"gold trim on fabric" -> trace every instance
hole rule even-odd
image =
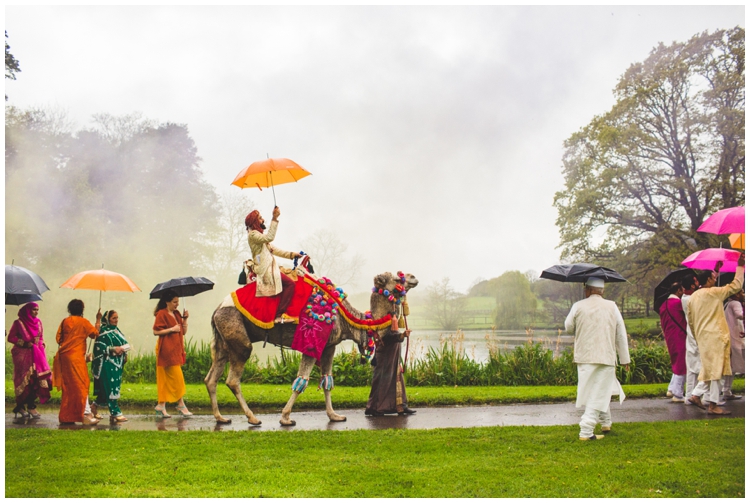
[[[261,321],[254,317],[241,305],[235,292],[230,292],[235,306],[247,319],[260,328],[269,329],[274,328],[274,321],[267,323]]]

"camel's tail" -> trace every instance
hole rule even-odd
[[[211,315],[211,325],[213,336],[211,340],[210,346],[212,361],[216,361],[216,349],[225,346],[225,342],[223,336],[216,325],[214,317],[215,313]]]

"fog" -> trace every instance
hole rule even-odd
[[[184,300],[194,316],[190,336],[207,341],[209,313],[234,288],[247,245],[241,231],[244,214],[257,207],[269,221],[274,199],[272,190],[238,189],[229,185],[241,168],[267,156],[291,158],[313,174],[299,182],[274,188],[282,214],[275,245],[296,252],[322,234],[344,245],[340,263],[358,265],[359,272],[344,285],[354,300],[363,299],[375,273],[402,270],[417,275],[423,288],[447,276],[455,288],[464,292],[479,278],[490,279],[510,270],[539,271],[560,261],[553,194],[563,188],[561,161],[564,140],[614,104],[611,89],[630,64],[643,60],[658,42],[683,41],[702,31],[744,26],[744,6],[416,7],[199,7],[6,6],[8,45],[22,68],[15,81],[6,79],[7,106],[55,111],[62,119],[59,127],[80,141],[69,166],[87,167],[73,173],[60,160],[59,177],[34,178],[42,154],[29,147],[29,158],[13,160],[24,169],[6,175],[6,261],[40,272],[52,290],[44,295],[41,316],[50,342],[71,298],[82,298],[92,320],[100,293],[58,289],[64,280],[80,271],[102,267],[126,274],[139,285],[143,293],[103,293],[103,307],[120,309],[123,330],[139,349],[152,350],[150,289],[157,283],[177,276],[200,275],[216,281],[215,290]],[[169,193],[172,177],[152,162],[164,149],[156,139],[146,149],[119,150],[94,138],[106,138],[107,126],[92,118],[107,113],[116,136],[128,139],[128,126],[140,131],[169,123],[185,125],[197,160],[183,169],[192,174],[176,194]],[[99,187],[71,207],[76,173],[101,173],[103,180],[85,178],[86,187]],[[15,307],[6,306],[6,329],[15,317]],[[131,180],[137,176],[154,180],[145,188]],[[81,141],[83,130],[96,131],[89,141]],[[158,200],[157,191],[171,195],[168,201]]]

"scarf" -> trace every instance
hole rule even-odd
[[[41,322],[39,318],[31,315],[31,310],[39,307],[37,303],[31,302],[26,304],[19,309],[18,316],[19,321],[23,324],[26,329],[23,339],[29,342],[38,337],[41,329]],[[27,333],[31,337],[27,340],[26,338]]]

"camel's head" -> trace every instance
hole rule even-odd
[[[417,286],[419,282],[415,276],[409,273],[403,274],[404,273],[393,274],[387,272],[374,277],[374,288],[392,291],[396,288],[396,285],[401,285],[404,287],[404,291],[407,292],[411,289]]]

